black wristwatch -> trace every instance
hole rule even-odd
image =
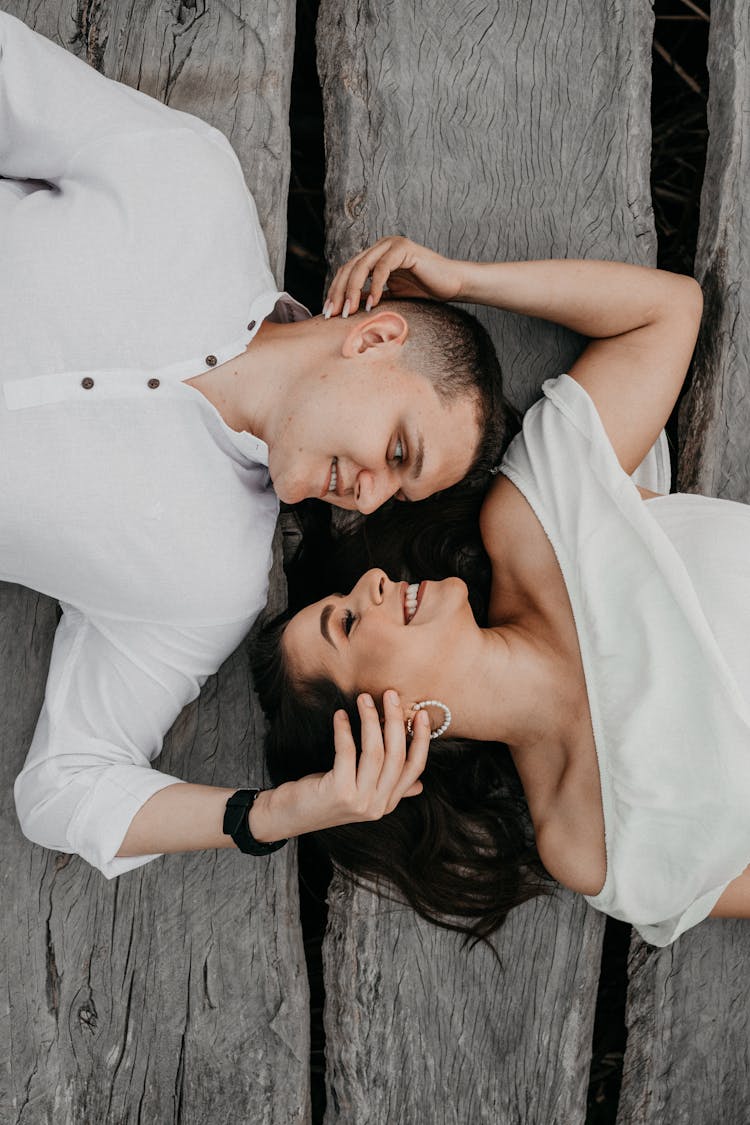
[[[249,813],[257,797],[264,790],[256,789],[239,789],[228,799],[223,820],[223,832],[231,837],[239,850],[246,854],[261,856],[275,852],[287,843],[287,839],[266,843],[255,840],[249,828]]]

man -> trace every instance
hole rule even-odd
[[[7,15],[0,14],[0,321],[2,336],[0,426],[0,576],[57,597],[64,611],[55,639],[45,700],[27,761],[14,790],[25,834],[45,846],[81,854],[110,878],[164,852],[235,844],[255,853],[286,836],[384,812],[418,789],[428,734],[419,729],[407,756],[402,733],[383,750],[377,713],[364,699],[364,771],[345,736],[332,774],[262,793],[230,790],[187,784],[149,768],[177,714],[243,638],[266,600],[271,539],[280,500],[293,503],[311,496],[368,513],[393,495],[418,500],[491,463],[497,449],[493,419],[493,356],[483,331],[454,309],[436,329],[434,308],[393,305],[351,317],[315,318],[274,285],[255,208],[230,145],[214,128],[103,77]],[[398,701],[392,701],[385,725],[394,732],[403,727]]]

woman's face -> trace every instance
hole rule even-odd
[[[465,583],[458,577],[409,585],[405,582],[392,582],[382,570],[373,569],[364,574],[349,595],[334,594],[302,610],[289,622],[282,640],[292,676],[307,679],[322,677],[333,680],[343,692],[369,692],[377,701],[388,687],[398,691],[405,708],[419,700],[433,697],[446,681],[446,667],[459,642],[460,631],[476,627],[469,603]]]

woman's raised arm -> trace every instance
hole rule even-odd
[[[421,296],[483,304],[561,324],[592,340],[568,373],[583,385],[593,399],[623,468],[631,473],[647,453],[670,414],[685,377],[699,327],[702,308],[701,289],[692,278],[645,267],[616,262],[565,260],[477,263],[449,260],[402,237],[383,239],[342,266],[328,291],[327,315],[356,310],[369,278],[371,285],[366,307],[377,306],[386,285],[393,296]]]

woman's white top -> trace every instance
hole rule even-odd
[[[182,382],[243,352],[266,315],[286,320],[309,315],[274,285],[255,205],[229,143],[215,128],[104,77],[8,15],[0,14],[0,325],[0,577],[58,597],[65,611],[56,635],[43,709],[29,755],[15,788],[17,810],[26,835],[50,848],[79,853],[110,877],[146,862],[149,857],[114,858],[132,818],[149,796],[178,780],[150,768],[173,721],[245,635],[266,600],[277,499],[269,484],[267,445],[253,434],[233,432],[201,393]]]
[[[726,887],[750,862],[750,507],[732,502],[679,493],[643,502],[632,479],[621,469],[591,398],[577,382],[566,375],[544,383],[544,397],[527,412],[522,432],[509,448],[501,469],[529,501],[555,552],[569,595],[582,656],[598,762],[604,818],[607,868],[603,890],[587,900],[598,909],[632,924],[647,941],[662,947],[707,916]],[[658,492],[668,487],[663,439],[638,482]]]

